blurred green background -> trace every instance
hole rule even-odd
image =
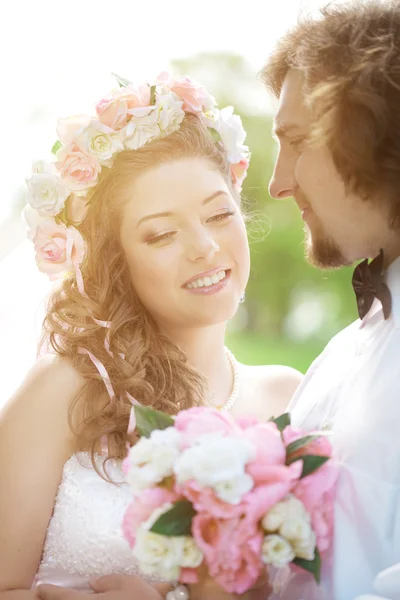
[[[273,169],[277,146],[271,136],[273,110],[266,91],[264,110],[259,111],[259,102],[252,102],[252,96],[260,91],[254,87],[258,78],[244,58],[230,54],[203,54],[193,58],[174,61],[172,66],[176,72],[188,74],[197,79],[217,98],[220,107],[232,104],[241,116],[247,133],[247,142],[252,154],[250,166],[243,190],[247,210],[253,215],[248,225],[251,248],[252,269],[245,301],[229,329],[227,342],[239,361],[249,364],[286,364],[305,372],[333,335],[357,318],[356,305],[351,285],[352,268],[346,268],[339,271],[321,271],[309,265],[304,258],[303,239],[303,224],[297,207],[293,200],[275,201],[268,195],[268,185]]]

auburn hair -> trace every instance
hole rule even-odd
[[[127,193],[135,177],[160,164],[187,157],[200,157],[208,159],[211,165],[223,174],[235,198],[239,202],[239,195],[231,184],[230,166],[222,143],[215,140],[206,126],[194,115],[186,115],[179,129],[166,137],[155,140],[137,150],[126,150],[117,155],[114,165],[108,170],[94,190],[86,216],[77,227],[86,241],[87,251],[81,269],[86,295],[79,293],[75,274],[65,279],[59,288],[52,293],[44,323],[43,341],[51,346],[57,354],[68,359],[85,379],[85,385],[70,407],[70,423],[77,440],[79,449],[91,452],[92,464],[96,467],[95,456],[101,447],[101,439],[108,438],[108,458],[122,458],[126,452],[127,433],[131,404],[128,393],[142,404],[174,414],[179,410],[201,404],[206,386],[204,378],[189,365],[183,352],[163,334],[135,292],[120,240],[121,219],[125,204],[132,199]],[[111,403],[104,381],[87,353],[91,353],[105,367],[116,398]],[[110,321],[110,329],[106,328],[95,321]]]
[[[391,213],[390,223],[393,228],[400,224],[400,7],[397,0],[363,0],[340,5],[330,4],[320,10],[320,18],[302,17],[294,28],[281,39],[262,71],[262,77],[267,87],[278,98],[288,69],[298,69],[303,75],[305,104],[311,108],[313,121],[310,142],[325,145],[330,150],[335,164],[349,191],[376,202],[382,202],[382,196],[389,201]]]

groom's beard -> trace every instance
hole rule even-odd
[[[341,267],[349,264],[349,262],[344,256],[339,246],[322,230],[322,226],[318,226],[317,231],[310,232],[307,226],[305,230],[306,237],[305,242],[306,257],[309,263],[318,268],[325,269],[332,269]]]

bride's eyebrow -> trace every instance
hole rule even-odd
[[[144,222],[145,222],[151,219],[165,217],[173,216],[174,213],[173,213],[169,211],[165,211],[163,212],[156,213],[148,215],[147,215],[141,218],[138,223],[138,226]],[[203,200],[203,205],[204,205],[210,202],[220,195],[228,195],[227,191],[222,190],[218,190]]]

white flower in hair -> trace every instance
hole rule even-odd
[[[216,109],[207,112],[205,116],[207,124],[217,131],[226,150],[229,162],[233,164],[239,163],[243,158],[247,158],[249,154],[248,149],[244,144],[246,133],[243,127],[241,119],[238,115],[233,114],[234,109],[231,105],[220,110]]]
[[[182,108],[183,103],[175,94],[171,93],[163,95],[157,95],[156,100],[156,109],[158,113],[158,123],[161,135],[165,136],[179,129],[180,125],[184,119],[185,113]]]
[[[62,210],[70,192],[63,183],[53,164],[49,164],[42,161],[38,161],[33,164],[31,177],[26,180],[28,191],[27,200],[31,207],[39,212],[40,215],[50,217],[59,214]]]
[[[139,108],[131,110],[132,118],[123,131],[125,136],[124,141],[124,145],[126,149],[136,150],[155,138],[160,136],[160,130],[158,124],[158,114],[154,105],[147,107]]]
[[[92,119],[86,128],[83,129],[76,139],[76,144],[87,152],[95,156],[101,165],[111,167],[114,155],[118,152],[122,151],[124,148],[120,135],[106,125],[95,119]]]

